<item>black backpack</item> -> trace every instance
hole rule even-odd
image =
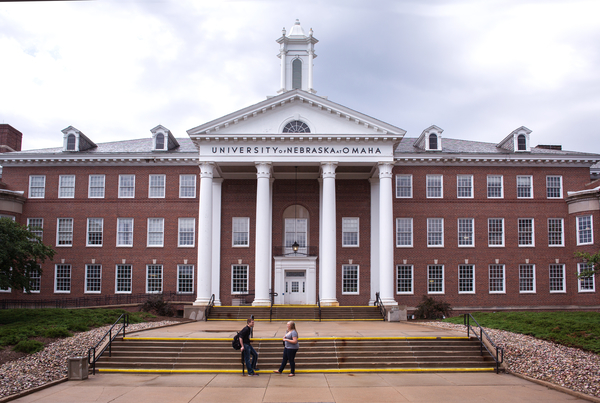
[[[232,346],[234,350],[239,350],[241,349],[241,345],[239,333],[237,333],[233,338],[232,342]]]

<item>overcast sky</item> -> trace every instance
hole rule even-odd
[[[312,27],[317,38],[314,83],[318,95],[406,130],[408,137],[416,137],[433,123],[444,130],[443,137],[498,142],[521,125],[532,129],[531,144],[561,144],[565,150],[600,152],[600,1],[453,0],[369,1],[285,1],[102,0],[98,1],[0,2],[0,123],[8,123],[24,133],[23,150],[62,146],[62,130],[72,124],[97,143],[151,136],[150,129],[161,123],[177,137],[187,137],[186,130],[276,95],[280,78],[277,39],[299,19],[306,33]]]

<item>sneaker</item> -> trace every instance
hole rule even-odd
[[[260,371],[260,369],[258,368],[253,368],[254,371]]]

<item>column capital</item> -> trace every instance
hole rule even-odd
[[[199,167],[200,167],[200,177],[203,178],[213,178],[213,174],[214,164],[213,162],[202,162]]]
[[[393,163],[389,162],[381,162],[378,164],[379,168],[379,177],[380,179],[385,178],[391,178],[392,176],[392,172],[394,165]]]
[[[257,171],[257,178],[270,178],[271,174],[271,162],[256,162],[255,164]]]
[[[337,162],[322,162],[321,165],[322,173],[322,177],[325,178],[335,178],[335,171],[337,167]]]

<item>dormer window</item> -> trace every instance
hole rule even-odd
[[[510,152],[530,152],[530,136],[531,130],[523,126],[521,126],[512,132],[499,143],[496,146]]]
[[[283,129],[283,133],[309,133],[311,132],[309,126],[305,123],[301,121],[297,120],[295,120],[286,124]]]
[[[179,143],[168,129],[161,125],[159,125],[152,129],[151,128],[152,138],[152,151],[161,151],[165,152],[179,147]]]
[[[429,135],[429,145],[428,149],[431,150],[437,150],[438,148],[438,139],[437,135],[432,133],[432,134]]]
[[[517,150],[520,151],[527,151],[527,140],[525,135],[523,134],[519,134],[517,140]]]
[[[156,147],[154,147],[158,150],[164,150],[165,147],[163,146],[165,145],[164,136],[162,133],[158,133],[156,136]]]
[[[67,151],[75,151],[76,147],[76,136],[73,134],[69,134],[67,137]]]
[[[442,141],[441,134],[444,130],[434,125],[432,125],[423,131],[417,140],[415,141],[414,146],[415,147],[425,151],[442,151]]]
[[[97,147],[97,145],[83,134],[82,132],[72,126],[70,126],[63,130],[63,151],[76,152],[86,151]]]

